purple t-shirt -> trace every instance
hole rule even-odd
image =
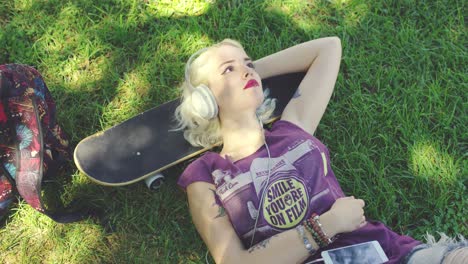
[[[185,190],[188,185],[197,181],[201,181],[214,184],[216,189],[216,199],[219,205],[223,206],[237,234],[247,249],[250,245],[256,218],[258,213],[259,217],[254,238],[254,244],[281,232],[295,227],[314,213],[321,214],[329,210],[337,198],[345,196],[331,168],[328,149],[317,139],[291,122],[281,120],[274,123],[270,131],[265,130],[265,137],[271,156],[269,160],[267,149],[263,146],[254,153],[233,163],[228,157],[224,158],[214,152],[208,152],[190,164],[179,178],[178,184]],[[397,263],[415,246],[421,243],[407,236],[398,235],[383,224],[375,221],[369,221],[365,226],[352,232],[340,234],[339,238],[328,247],[323,250],[376,240],[380,243],[391,263]],[[320,257],[320,251],[309,259],[312,260]],[[263,194],[263,206],[258,208]]]

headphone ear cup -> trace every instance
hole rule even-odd
[[[196,113],[203,118],[209,120],[217,116],[218,114],[218,106],[215,97],[207,85],[201,84],[195,88],[191,95],[193,108]]]

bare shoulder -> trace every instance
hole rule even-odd
[[[211,216],[215,218],[224,217],[225,215],[224,208],[216,203],[215,195],[216,197],[215,185],[205,182],[194,182],[187,187],[187,193],[190,209],[191,211],[195,210],[195,211],[203,213],[204,217],[209,217]]]
[[[200,182],[194,182],[187,186],[187,193],[189,201],[189,202],[204,203],[202,202],[209,199],[213,195],[209,195],[211,190],[215,190],[215,185],[210,183],[204,182],[198,181]]]

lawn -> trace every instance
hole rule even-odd
[[[19,63],[35,66],[43,75],[57,103],[58,121],[69,135],[73,146],[85,137],[115,125],[143,111],[177,97],[186,60],[195,50],[227,38],[239,40],[253,59],[258,58],[311,39],[328,36],[337,36],[342,40],[343,53],[340,71],[333,96],[315,135],[330,148],[333,169],[344,191],[366,201],[366,216],[383,222],[397,232],[421,239],[426,232],[438,236],[437,232],[468,235],[467,215],[468,137],[467,105],[468,101],[466,2],[461,0],[287,0],[195,0],[191,1],[149,0],[1,0],[0,5],[0,64]],[[21,202],[13,205],[9,214],[0,224],[0,263],[204,263],[206,249],[191,221],[185,195],[175,184],[187,163],[168,169],[166,184],[157,192],[150,191],[141,183],[115,188],[100,186],[90,181],[71,163],[58,177],[46,180],[44,198],[52,208],[57,198],[67,204],[76,200],[75,208],[92,208],[100,217],[71,224],[58,224]]]

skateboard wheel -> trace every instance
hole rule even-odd
[[[162,174],[158,173],[157,174],[152,176],[145,179],[145,183],[150,190],[156,190],[160,188],[164,181],[164,177]]]

